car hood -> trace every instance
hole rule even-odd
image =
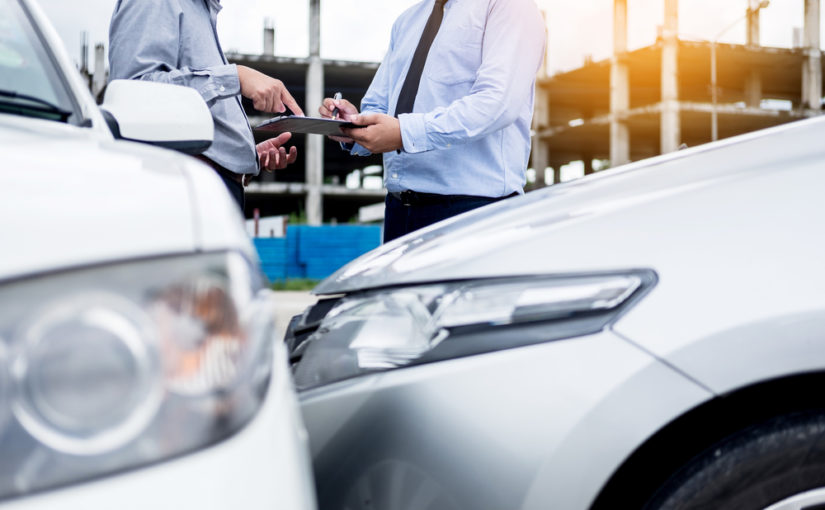
[[[205,208],[209,200],[196,201],[192,182],[193,166],[203,166],[194,160],[172,152],[132,143],[116,142],[91,130],[52,122],[0,114],[0,206],[3,212],[0,231],[3,252],[0,256],[0,280],[81,265],[90,265],[120,260],[190,252],[204,246],[203,219],[196,217],[199,208]],[[214,195],[219,186],[218,182],[205,185]],[[222,244],[212,239],[210,247]]]
[[[346,265],[316,287],[315,294],[333,294],[373,288],[430,282],[492,277],[616,270],[645,267],[656,269],[662,254],[680,247],[646,242],[679,227],[694,212],[701,212],[711,189],[717,197],[735,197],[739,185],[745,180],[768,174],[779,174],[795,160],[823,160],[825,153],[821,140],[825,138],[825,117],[786,125],[638,162],[564,184],[556,185],[497,203],[448,220],[388,243]]]

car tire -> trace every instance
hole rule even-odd
[[[806,413],[784,416],[744,430],[718,443],[695,458],[672,477],[645,506],[645,510],[688,510],[711,509],[763,510],[779,503],[776,508],[788,509],[825,508],[819,505],[825,500],[825,413]],[[785,504],[793,498],[794,505]]]

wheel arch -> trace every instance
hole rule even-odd
[[[714,398],[688,411],[666,425],[649,438],[628,457],[611,476],[591,506],[591,510],[605,510],[617,508],[642,508],[646,501],[674,474],[691,459],[722,439],[738,431],[776,416],[797,412],[815,410],[825,410],[825,392],[815,389],[825,387],[825,370],[764,381],[743,387]]]

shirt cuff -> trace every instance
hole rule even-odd
[[[404,151],[410,153],[417,153],[431,150],[426,131],[425,114],[417,113],[403,114],[399,116],[399,120]]]
[[[368,156],[372,155],[371,151],[362,146],[357,143],[351,143],[347,144],[341,143],[342,149],[349,151],[351,155],[360,156]]]
[[[240,84],[236,64],[229,64],[211,67],[208,70],[210,78],[206,87],[211,92],[213,97],[222,99],[236,96],[241,93]]]

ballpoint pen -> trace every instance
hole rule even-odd
[[[337,106],[333,109],[332,114],[332,118],[333,120],[337,120],[339,113],[339,109]],[[333,99],[337,101],[342,99],[342,93],[340,92],[335,92]]]

